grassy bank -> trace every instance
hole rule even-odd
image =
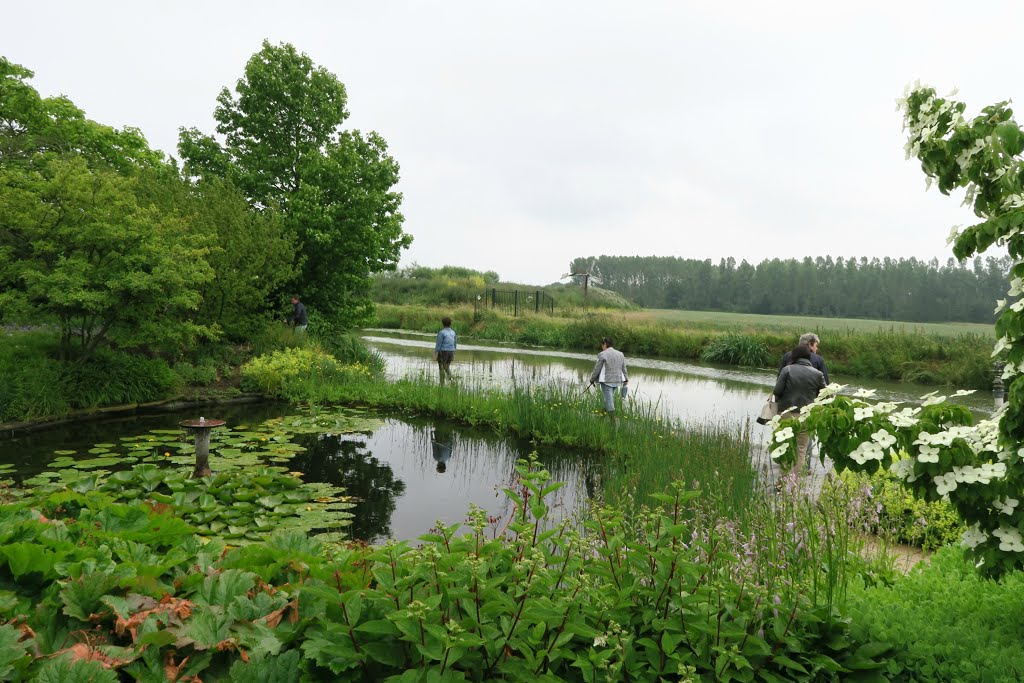
[[[785,351],[791,348],[805,328],[794,328],[789,331],[707,323],[699,327],[670,322],[646,320],[633,314],[595,314],[566,317],[531,315],[515,318],[487,311],[474,319],[472,307],[439,308],[379,305],[374,323],[377,327],[432,332],[437,330],[441,316],[451,315],[456,330],[466,338],[539,345],[568,350],[595,351],[602,336],[613,336],[617,347],[628,354],[686,360],[708,360],[727,363],[741,361],[755,366],[774,367]],[[899,331],[895,329],[823,331],[821,350],[833,375],[983,389],[992,387],[991,339],[970,333],[951,336],[913,331]]]
[[[373,370],[383,369],[383,361],[352,335],[327,328],[298,336],[286,325],[271,325],[242,344],[212,343],[194,347],[174,357],[106,347],[85,358],[62,358],[56,332],[49,330],[0,332],[0,423],[57,418],[75,411],[87,411],[115,405],[128,405],[180,398],[184,399],[223,398],[238,394],[238,368],[253,357],[280,349],[313,347],[324,350],[344,362],[357,362]]]
[[[337,369],[313,362],[288,362],[282,359],[273,364],[279,371],[267,373],[268,364],[259,359],[243,370],[246,377],[260,376],[260,389],[297,403],[360,405],[404,415],[432,416],[474,426],[490,427],[506,435],[599,455],[603,460],[604,489],[615,501],[630,496],[645,503],[651,494],[664,492],[672,482],[681,479],[713,488],[724,506],[741,510],[752,497],[756,478],[751,466],[749,436],[711,427],[684,429],[681,424],[654,413],[648,406],[631,402],[622,407],[615,422],[602,414],[596,394],[581,395],[558,386],[519,388],[506,392],[455,385],[444,387],[422,380],[382,381],[359,366]]]

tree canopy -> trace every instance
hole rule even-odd
[[[337,77],[288,44],[273,45],[265,40],[261,50],[251,57],[233,91],[222,89],[214,112],[217,138],[195,129],[181,129],[179,147],[186,173],[195,178],[223,177],[237,184],[254,207],[262,210],[278,207],[283,214],[285,227],[297,240],[301,264],[299,274],[290,285],[308,304],[341,325],[362,321],[370,307],[368,278],[371,273],[396,268],[401,249],[409,247],[412,238],[402,231],[401,194],[393,190],[399,179],[399,165],[387,152],[386,141],[375,132],[344,131],[341,126],[348,117],[346,89]]]
[[[653,256],[577,257],[570,265],[571,271],[591,269],[601,278],[603,288],[610,289],[645,307],[831,317],[848,317],[925,322],[963,321],[988,323],[993,321],[992,301],[1002,293],[1012,260],[1007,257],[976,257],[967,262],[888,258],[826,257],[761,261],[756,265],[730,258],[719,261]]]

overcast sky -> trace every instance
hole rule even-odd
[[[415,239],[402,264],[461,265],[498,272],[506,279],[545,284],[559,278],[575,255],[671,255],[700,259],[835,256],[949,257],[945,239],[951,225],[973,222],[959,200],[926,190],[918,163],[905,160],[897,97],[917,78],[945,93],[957,86],[970,114],[993,102],[1024,95],[1019,39],[1024,3],[1016,2],[649,2],[485,1],[241,2],[94,2],[33,0],[5,6],[0,27],[0,54],[37,72],[34,84],[44,95],[65,94],[99,122],[140,127],[152,145],[174,155],[180,125],[213,132],[212,113],[219,88],[234,84],[263,39],[290,42],[340,77],[349,91],[350,127],[381,132],[401,166],[406,231]]]

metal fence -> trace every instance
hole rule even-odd
[[[492,287],[480,295],[474,303],[474,309],[475,313],[482,309],[495,309],[516,316],[529,312],[536,313],[546,313],[554,316],[554,300],[548,293],[541,290],[526,291],[516,290],[500,290]]]

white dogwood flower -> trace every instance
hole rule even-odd
[[[919,450],[918,461],[925,463],[938,463],[940,450],[936,447],[929,445],[923,445]]]
[[[869,405],[870,406],[858,407],[855,406],[854,411],[854,420],[859,421],[871,418],[874,413],[873,407]]]
[[[873,441],[879,445],[882,449],[887,449],[896,443],[896,438],[886,430],[881,429],[871,435]]]
[[[900,459],[892,464],[889,469],[891,473],[899,479],[906,480],[912,475],[914,463],[912,459]]]
[[[1003,514],[1009,515],[1013,514],[1014,510],[1019,504],[1019,500],[1017,499],[1004,496],[993,501],[992,506],[997,510]]]
[[[996,307],[993,314],[997,315],[1007,306],[1008,300],[1006,299],[1001,299],[996,301]]]
[[[872,398],[876,395],[876,390],[870,389],[860,388],[852,395],[856,398]]]
[[[790,445],[785,443],[771,451],[770,455],[772,459],[777,459],[786,453]]]
[[[780,443],[793,438],[794,434],[792,427],[787,426],[776,433],[774,439],[776,443]]]
[[[981,530],[979,524],[975,523],[962,534],[961,542],[961,546],[972,549],[989,539],[988,534]]]
[[[941,496],[946,495],[957,488],[957,484],[955,476],[951,473],[940,475],[933,476],[933,483],[935,484],[937,493]]]
[[[1000,538],[999,549],[1008,552],[1024,552],[1024,540],[1017,529],[1005,526],[1000,526],[1000,528],[993,531],[993,535]]]
[[[926,406],[925,407],[938,404],[943,402],[947,400],[947,396],[938,395],[932,396],[923,401],[922,406]]]
[[[958,397],[967,396],[976,393],[976,390],[970,390],[960,389],[953,394],[954,397]]]

